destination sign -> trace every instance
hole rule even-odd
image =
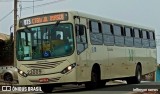
[[[19,26],[21,27],[25,26],[38,24],[50,22],[59,21],[64,21],[68,20],[68,13],[55,13],[51,14],[48,14],[35,16],[22,19],[19,21]]]

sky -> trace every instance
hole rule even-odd
[[[18,1],[23,1],[18,3],[18,19],[21,18],[34,15],[49,13],[61,10],[75,10],[104,17],[118,20],[122,21],[136,24],[149,27],[154,28],[156,32],[156,37],[158,41],[160,38],[160,12],[160,0],[35,0],[34,5],[36,7],[25,8],[26,7],[33,6],[33,2],[24,2],[27,1],[34,1],[32,0],[20,0]],[[5,19],[1,20],[4,16],[8,14],[12,9],[13,11],[13,0],[0,0],[0,33],[10,34],[10,27],[13,25],[13,12],[8,16]],[[160,57],[158,54],[158,59],[159,61]],[[41,5],[44,4],[43,6],[39,6],[37,5]],[[20,11],[20,6],[22,6],[21,10]],[[13,27],[11,30],[12,31],[13,31]],[[159,52],[159,48],[158,46],[158,50]]]

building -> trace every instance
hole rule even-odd
[[[10,36],[6,34],[0,33],[0,40],[5,40],[9,39]]]

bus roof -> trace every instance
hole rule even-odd
[[[68,11],[76,15],[77,13],[77,16],[80,16],[88,18],[95,20],[98,20],[104,22],[102,21],[114,24],[117,24],[126,26],[138,28],[148,30],[154,31],[154,29],[150,27],[143,26],[136,24],[134,24],[122,21],[110,19],[108,18],[98,16],[91,14],[86,13],[77,11]]]
[[[27,18],[39,16],[51,14],[56,13],[66,13],[67,12],[77,16],[81,16],[82,17],[91,19],[100,21],[104,22],[108,22],[109,23],[121,25],[126,26],[138,28],[146,30],[154,31],[155,29],[149,27],[143,26],[136,24],[130,23],[123,21],[116,20],[104,17],[93,15],[95,14],[89,14],[84,12],[69,10],[65,11],[59,11],[51,13],[44,14],[31,16],[29,17],[22,18],[22,19],[26,19]]]

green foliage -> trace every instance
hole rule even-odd
[[[157,67],[158,70],[160,70],[160,63]]]
[[[14,52],[13,49],[14,44],[13,41],[9,40],[2,41],[1,39],[0,44],[0,66],[9,65],[13,65]]]

